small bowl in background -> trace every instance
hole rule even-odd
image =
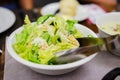
[[[96,24],[96,25],[98,28],[99,33],[98,34],[99,37],[107,37],[113,35],[120,34],[120,12],[109,12],[111,13],[107,13],[103,15],[98,18],[97,17]],[[119,56],[120,56],[120,51],[119,46],[117,49],[109,51],[111,52],[111,53],[116,55]]]
[[[103,15],[96,19],[96,25],[98,28],[99,33],[99,37],[108,37],[108,36],[117,34],[118,33],[114,33],[108,30],[104,30],[109,28],[104,28],[106,27],[112,27],[110,26],[116,27],[112,25],[115,24],[113,25],[117,24],[115,25],[120,24],[120,12],[109,12],[111,13],[107,13]],[[115,30],[111,28],[110,30]],[[119,33],[120,35],[120,30]],[[120,26],[119,25],[119,27],[120,27]]]

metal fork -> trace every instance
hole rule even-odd
[[[115,35],[111,36],[103,38],[80,38],[79,37],[78,42],[82,44],[81,46],[83,47],[80,47],[64,51],[59,52],[55,55],[58,57],[57,60],[59,63],[66,63],[76,61],[87,57],[97,52],[106,51],[108,51],[112,53],[120,56],[120,35]],[[98,40],[98,42],[101,41],[100,43],[96,43]]]

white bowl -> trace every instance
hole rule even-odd
[[[111,13],[107,13],[103,15],[98,18],[97,17],[96,24],[97,25],[99,32],[99,37],[107,37],[111,35],[120,34],[120,32],[116,33],[114,33],[110,31],[109,32],[109,30],[114,30],[112,29],[115,28],[116,24],[118,25],[119,24],[120,25],[120,12],[109,12]],[[109,52],[115,55],[120,56],[120,51],[119,47],[116,49]],[[105,28],[106,26],[110,28],[109,29],[108,31],[107,29],[106,31],[103,25],[106,25]],[[105,24],[109,24],[109,27],[108,25]],[[114,27],[112,28],[110,27]],[[120,27],[120,26],[119,26],[119,27]]]
[[[37,72],[50,75],[57,75],[66,73],[74,70],[80,66],[84,64],[94,58],[97,54],[97,53],[94,54],[84,59],[74,62],[66,64],[58,65],[46,65],[38,64],[25,60],[18,56],[14,49],[13,49],[12,45],[15,41],[15,34],[20,32],[23,28],[24,27],[21,27],[16,30],[9,36],[7,44],[7,48],[8,52],[15,60],[24,65],[28,67]],[[78,24],[76,24],[76,28],[83,33],[84,36],[88,36],[90,34],[94,36],[95,37],[97,37],[97,35],[92,31],[86,27],[82,25]]]
[[[115,24],[116,24],[120,23],[120,12],[109,12],[111,13],[107,13],[103,15],[96,19],[96,24],[98,28],[99,32],[99,37],[107,37],[111,35],[114,35],[108,31],[105,31],[102,27],[104,26],[102,25],[110,24],[110,25],[114,23]],[[109,27],[109,26],[108,25],[108,27]]]

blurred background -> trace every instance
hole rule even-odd
[[[21,25],[23,24],[25,15],[27,14],[29,17],[31,21],[35,21],[38,17],[42,15],[41,13],[41,9],[45,6],[51,4],[49,3],[59,2],[63,0],[0,0],[0,7],[4,7],[8,9],[9,9],[14,12],[17,17],[16,16],[17,20],[20,16],[21,20],[21,23],[22,21]],[[98,17],[98,16],[108,12],[117,11],[118,11],[119,8],[120,10],[120,8],[116,7],[118,6],[117,0],[76,0],[79,4],[80,5],[87,5],[85,6],[89,9],[88,13],[90,13],[90,16],[86,19],[82,21],[80,21],[80,23],[88,27],[93,30],[93,31],[98,32],[97,28],[94,22],[95,22],[95,18]],[[82,16],[79,14],[78,14],[78,15]]]
[[[34,8],[42,7],[47,4],[49,3],[61,1],[59,0],[0,0],[0,6],[1,6],[11,9],[12,10],[19,9],[23,8],[21,9],[27,9],[28,10]],[[117,3],[116,0],[78,0],[79,3],[82,4],[94,3],[97,4],[103,8],[107,11],[108,11],[108,12],[113,10],[115,7]]]

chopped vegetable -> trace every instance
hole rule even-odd
[[[25,24],[23,25],[23,29],[20,33],[16,34],[16,41],[13,45],[13,47],[19,56],[27,60],[35,63],[42,64],[53,65],[55,63],[56,59],[55,53],[61,51],[61,50],[65,50],[77,47],[80,45],[75,38],[81,37],[82,35],[76,28],[74,25],[78,22],[74,20],[63,20],[65,19],[58,15],[52,16],[54,15],[46,15],[37,19],[37,21],[33,23],[32,24],[27,15],[25,19]]]

